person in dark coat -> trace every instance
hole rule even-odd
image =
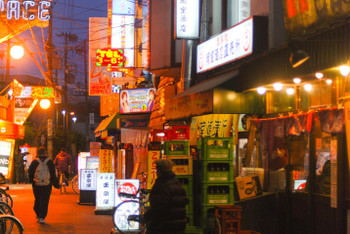
[[[186,222],[187,222],[186,213],[186,206],[189,201],[186,197],[186,192],[182,185],[176,177],[172,169],[173,165],[170,160],[161,159],[156,161],[157,178],[150,194],[150,208],[145,215],[145,221],[147,224],[147,234],[181,234],[185,232]]]
[[[58,189],[59,185],[58,179],[56,175],[56,170],[53,162],[50,158],[47,162],[47,164],[50,174],[50,184],[42,186],[36,185],[34,178],[36,169],[39,164],[38,160],[33,160],[29,167],[28,174],[29,178],[29,182],[32,183],[33,192],[35,199],[33,208],[36,214],[37,219],[40,224],[46,224],[45,219],[47,215],[49,202],[52,190],[52,185]],[[44,161],[47,157],[46,149],[43,147],[38,148],[38,155],[37,159]]]

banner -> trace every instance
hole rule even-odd
[[[156,172],[156,168],[155,161],[159,159],[160,157],[160,151],[148,151],[147,170],[148,173],[147,178],[147,189],[151,189],[153,186],[157,177]]]
[[[347,145],[348,159],[349,169],[350,167],[350,97],[344,100],[345,123],[346,135]]]
[[[239,114],[211,114],[209,115],[205,115],[193,117],[192,120],[190,130],[190,145],[197,145],[197,138],[210,137],[233,137],[235,143],[237,140],[237,130],[238,120]]]
[[[113,150],[107,149],[100,149],[99,154],[99,171],[100,173],[104,173],[113,172]]]

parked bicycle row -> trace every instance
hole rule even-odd
[[[3,187],[0,187],[0,233],[4,234],[17,233],[23,233],[24,229],[22,224],[18,218],[16,218],[12,208],[13,206],[13,200],[11,196],[11,195],[6,192],[9,188],[6,184],[6,180],[4,176],[0,173],[0,183]]]

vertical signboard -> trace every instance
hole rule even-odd
[[[1,140],[0,143],[0,173],[2,173],[7,179],[10,175],[11,177],[11,171],[13,159],[13,152],[14,140]]]
[[[344,100],[344,105],[345,123],[346,136],[347,142],[347,148],[348,156],[347,154],[348,160],[348,167],[350,170],[350,98],[348,98]]]
[[[90,142],[90,156],[93,157],[98,157],[99,155],[99,151],[101,147],[102,143],[100,142]]]
[[[135,33],[135,1],[121,0],[112,0],[112,7],[111,32],[112,36],[111,41],[111,47],[117,49],[124,49],[125,67],[135,67]]]
[[[194,39],[199,38],[199,31],[200,11],[200,1],[198,0],[185,1],[181,0],[176,0],[175,3],[175,38],[178,39]]]
[[[107,48],[107,31],[108,27],[107,22],[107,18],[89,18],[89,62],[90,60],[89,67],[89,96],[95,96],[108,95],[112,93],[111,76],[111,72],[106,71],[108,67],[98,66],[96,56],[97,58],[97,51],[102,48]]]
[[[148,171],[147,180],[147,189],[151,189],[152,188],[154,184],[156,179],[157,179],[156,168],[155,161],[159,159],[160,159],[160,151],[150,151],[149,149],[148,154],[148,158],[147,173]]]
[[[98,173],[97,176],[96,200],[96,208],[99,210],[112,210],[114,206],[114,199],[115,193],[114,195],[115,190],[114,185],[115,187],[115,174],[113,173]]]
[[[91,169],[81,169],[79,177],[80,182],[79,185],[80,190],[87,191],[96,191],[96,186],[97,182],[96,177],[97,179],[97,170]]]
[[[100,149],[99,156],[99,171],[100,173],[104,173],[113,172],[113,150],[107,149]]]

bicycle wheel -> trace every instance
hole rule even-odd
[[[1,214],[8,215],[14,215],[14,213],[12,209],[8,204],[4,202],[0,202],[0,210]]]
[[[7,203],[12,209],[13,204],[13,200],[11,196],[10,195],[6,193],[6,191],[1,188],[0,189],[0,201]]]
[[[73,190],[76,194],[79,194],[80,190],[79,192],[79,178],[77,174],[76,177],[75,175],[71,181],[71,185]]]
[[[138,201],[136,200],[127,200],[118,205],[114,210],[113,215],[113,220],[115,228],[121,233],[140,233],[147,227],[145,226],[140,224],[139,220],[134,220],[136,219],[131,220],[130,221],[129,216],[135,217],[136,216],[140,216],[140,205]]]
[[[0,215],[0,233],[5,234],[22,234],[24,230],[22,223],[15,217],[11,215]]]

